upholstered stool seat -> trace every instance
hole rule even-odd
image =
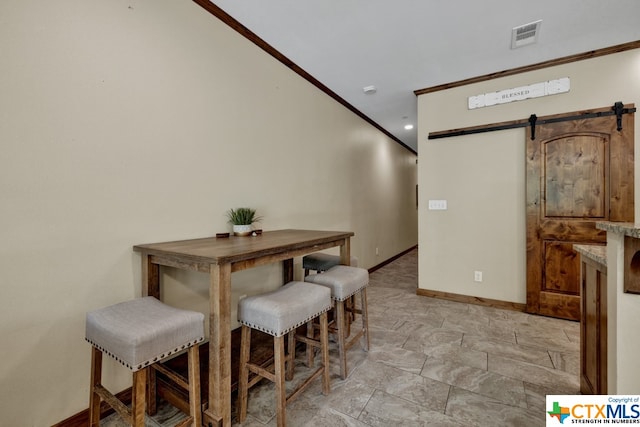
[[[320,252],[317,252],[303,257],[302,264],[305,271],[305,276],[308,275],[310,270],[318,272],[322,272],[340,264],[340,256],[328,254]],[[350,256],[350,266],[357,266],[358,260],[355,256]]]
[[[315,379],[322,375],[322,386],[323,394],[328,394],[330,390],[329,378],[328,331],[327,311],[331,308],[331,293],[328,288],[303,282],[291,282],[272,292],[248,297],[240,300],[238,308],[238,320],[242,326],[238,403],[239,422],[243,422],[246,418],[249,388],[258,382],[262,377],[276,383],[276,404],[277,426],[286,426],[285,405],[296,397]],[[303,342],[309,347],[319,348],[322,354],[322,364],[287,397],[285,389],[285,379],[293,379],[296,340]],[[249,362],[250,358],[251,329],[259,330],[274,337],[274,351],[273,368],[260,366]],[[316,340],[295,334],[296,328],[318,317],[320,318],[320,339]],[[284,349],[284,338],[286,334],[288,341],[287,345],[288,355]],[[249,381],[249,371],[257,375]]]
[[[324,286],[330,289],[332,298],[335,303],[333,330],[337,335],[338,341],[341,375],[344,380],[348,375],[346,355],[347,350],[364,337],[363,350],[368,351],[370,345],[369,339],[366,289],[369,283],[369,275],[367,270],[362,268],[341,265],[337,265],[323,273],[307,276],[304,281]],[[362,329],[350,337],[346,314],[347,310],[362,316]],[[360,309],[349,307],[345,302],[359,293]],[[308,350],[308,358],[312,358],[314,354]],[[310,336],[313,331],[309,331]]]
[[[198,343],[204,341],[204,317],[202,313],[179,309],[166,305],[152,297],[144,297],[124,302],[89,312],[86,316],[86,340],[92,344],[92,355],[90,409],[90,418],[91,426],[99,426],[100,400],[107,401],[131,426],[144,426],[146,392],[148,368],[153,368],[170,376],[183,387],[189,389],[190,407],[190,416],[183,425],[190,421],[195,426],[200,426],[201,422]],[[101,365],[103,352],[107,354],[128,368],[133,372],[132,406],[130,410],[101,384]],[[188,350],[189,368],[189,383],[159,363],[168,357],[184,350]]]

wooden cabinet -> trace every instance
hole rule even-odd
[[[607,394],[607,280],[606,247],[594,245],[576,245],[575,249],[581,254],[581,338],[580,364],[580,390],[582,394]]]

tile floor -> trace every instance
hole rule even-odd
[[[319,381],[287,407],[288,425],[293,426],[435,426],[545,426],[545,394],[579,394],[579,323],[530,315],[523,313],[417,296],[417,249],[409,253],[371,274],[368,295],[370,322],[371,350],[366,354],[356,345],[348,352],[349,375],[346,380],[340,380],[334,342],[332,345],[332,393],[328,396],[322,396]],[[273,386],[265,382],[250,391],[248,418],[242,425],[246,427],[275,426]],[[297,376],[292,382],[302,378],[306,369],[300,358],[296,367]],[[173,416],[166,408],[164,418],[148,421],[150,426],[160,425],[161,420]],[[114,427],[122,425],[111,416],[103,425]],[[234,425],[239,425],[233,413]]]

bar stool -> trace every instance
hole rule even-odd
[[[323,272],[335,266],[340,265],[340,256],[327,254],[320,252],[316,252],[303,257],[302,263],[305,273],[305,277],[309,275],[310,270],[313,270],[317,272]],[[357,257],[351,256],[350,259],[350,265],[356,267],[358,262]]]
[[[90,426],[98,427],[100,420],[100,401],[104,399],[126,422],[135,427],[145,427],[145,396],[149,369],[152,368],[166,375],[181,386],[189,390],[190,416],[177,425],[200,427],[201,423],[200,390],[200,374],[198,344],[204,340],[204,317],[202,313],[184,310],[168,306],[153,297],[143,297],[88,312],[86,316],[86,333],[85,338],[92,346],[90,397]],[[101,384],[102,360],[104,352],[128,368],[133,372],[132,403],[130,409]],[[182,376],[169,370],[160,363],[171,355],[188,349],[188,384]]]
[[[362,268],[338,265],[321,274],[310,275],[304,279],[308,282],[325,286],[331,289],[331,296],[335,304],[331,332],[337,333],[341,375],[342,379],[346,379],[348,372],[347,367],[346,352],[350,348],[364,336],[364,342],[363,349],[368,352],[370,344],[369,339],[367,305],[366,289],[369,283],[369,275],[367,270]],[[347,316],[347,311],[351,311],[355,314],[360,314],[362,318],[362,329],[350,338]],[[360,309],[348,307],[345,302],[358,293],[360,297]],[[306,354],[310,362],[313,358],[314,353],[308,349]],[[313,336],[313,331],[311,327],[307,335]]]
[[[330,392],[328,342],[328,329],[327,312],[331,307],[331,297],[329,288],[308,283],[293,281],[272,292],[244,298],[240,300],[238,310],[238,319],[241,324],[241,339],[240,370],[238,392],[238,417],[241,424],[246,419],[249,389],[263,378],[267,379],[275,383],[277,426],[282,427],[286,425],[285,405],[296,398],[317,377],[322,376],[322,391],[325,396]],[[313,371],[309,377],[287,396],[285,388],[285,379],[292,379],[295,360],[295,346],[297,340],[303,342],[309,347],[319,348],[322,354],[322,362],[320,367]],[[274,368],[260,366],[249,362],[250,358],[251,329],[259,330],[274,337]],[[318,317],[320,318],[320,339],[316,340],[295,334],[296,328]],[[284,340],[286,334],[288,354],[285,355]],[[249,382],[249,371],[256,374]]]
[[[327,271],[333,267],[341,264],[340,256],[327,254],[322,252],[317,252],[304,256],[302,262],[304,270],[304,278],[309,275],[310,270],[316,271],[316,273],[321,273]],[[355,320],[352,308],[354,304],[353,298],[349,298],[345,303],[349,310],[350,315],[348,318],[346,333],[349,336],[351,322]],[[350,266],[357,267],[358,261],[357,257],[351,255],[350,260]]]

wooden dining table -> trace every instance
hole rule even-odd
[[[339,247],[341,263],[349,266],[350,258],[350,240],[354,232],[286,229],[266,232],[252,236],[211,237],[176,241],[136,245],[133,249],[141,254],[142,270],[142,296],[154,296],[160,300],[160,266],[196,271],[208,274],[210,279],[209,294],[210,305],[208,383],[208,407],[203,413],[203,421],[206,426],[212,425],[231,426],[231,273],[276,262],[283,262],[283,284],[292,281],[294,276],[293,258],[333,247]]]

